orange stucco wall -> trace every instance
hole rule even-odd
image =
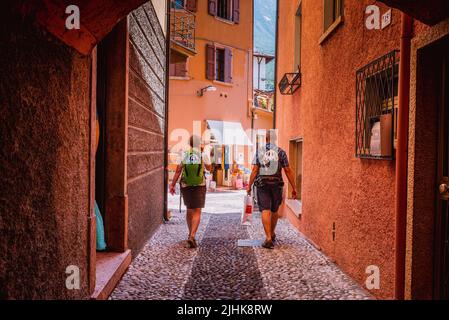
[[[356,84],[356,70],[395,49],[399,49],[401,16],[399,11],[393,9],[392,24],[383,30],[368,30],[365,26],[365,9],[373,1],[344,0],[344,21],[323,43],[318,44],[324,30],[318,26],[323,26],[323,1],[302,0],[302,36],[301,54],[302,87],[292,96],[278,96],[277,126],[280,130],[280,145],[288,150],[290,139],[303,138],[303,167],[302,216],[298,219],[285,207],[284,212],[288,213],[293,223],[351,276],[364,285],[368,274],[364,273],[368,266],[374,265],[380,267],[380,289],[371,291],[378,298],[392,298],[394,290],[394,266],[395,214],[394,207],[395,161],[362,160],[355,157]],[[280,0],[279,42],[278,73],[279,80],[286,72],[293,72],[294,43],[294,21],[299,1]],[[377,2],[383,15],[389,8],[382,4]],[[334,222],[336,234],[333,241],[332,231]]]
[[[240,12],[241,16],[239,24],[232,24],[218,19],[208,14],[207,5],[208,0],[199,0],[196,16],[196,55],[188,59],[188,78],[184,79],[171,78],[170,82],[169,113],[169,146],[173,146],[179,142],[175,129],[184,129],[193,132],[193,121],[201,121],[203,131],[205,127],[204,120],[222,120],[236,122],[240,122],[245,130],[251,128],[250,108],[252,104],[252,53],[253,43],[252,24],[253,18],[252,1],[240,1]],[[206,46],[209,43],[231,47],[233,55],[232,70],[233,84],[226,84],[206,79]],[[197,91],[210,85],[216,86],[217,92],[206,92],[203,97],[197,97]]]

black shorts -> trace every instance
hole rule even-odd
[[[197,186],[193,187],[185,187],[181,188],[181,192],[183,199],[185,205],[186,205],[187,209],[201,209],[205,207],[206,190],[206,186]]]
[[[277,212],[283,200],[283,186],[276,185],[274,186],[269,186],[257,187],[257,203],[260,211],[269,210],[272,212]]]

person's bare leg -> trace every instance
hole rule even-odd
[[[275,213],[271,213],[271,235],[274,240],[275,237],[275,231],[278,221],[279,217],[279,213],[277,212],[273,212]]]
[[[202,209],[198,208],[200,209],[196,209],[192,210],[191,228],[190,231],[190,237],[195,238],[196,234],[198,230],[201,219],[201,213]]]
[[[271,211],[269,210],[264,210],[262,213],[262,221],[264,229],[266,235],[266,239],[267,241],[271,241],[272,239],[272,233],[271,228],[272,230],[271,223],[272,220],[271,215]]]
[[[193,214],[194,210],[192,209],[187,209],[186,219],[189,232],[189,237],[192,233],[192,226]]]

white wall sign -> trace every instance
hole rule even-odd
[[[390,8],[384,15],[383,13],[382,19],[382,23],[381,28],[383,29],[390,25],[392,21],[392,11]]]
[[[390,9],[384,14],[381,17],[381,11],[378,5],[370,5],[366,7],[365,13],[367,16],[365,21],[365,25],[368,30],[378,30],[383,29],[390,25],[392,21],[392,10]]]

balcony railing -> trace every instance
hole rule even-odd
[[[195,53],[195,39],[196,17],[194,13],[186,9],[182,2],[175,0],[171,0],[171,31],[170,29],[171,36],[171,41],[175,44],[180,46],[194,53]]]
[[[301,73],[299,69],[298,70],[298,71],[294,73],[286,73],[280,81],[279,84],[279,89],[281,94],[284,95],[292,95],[298,90],[301,85]]]

